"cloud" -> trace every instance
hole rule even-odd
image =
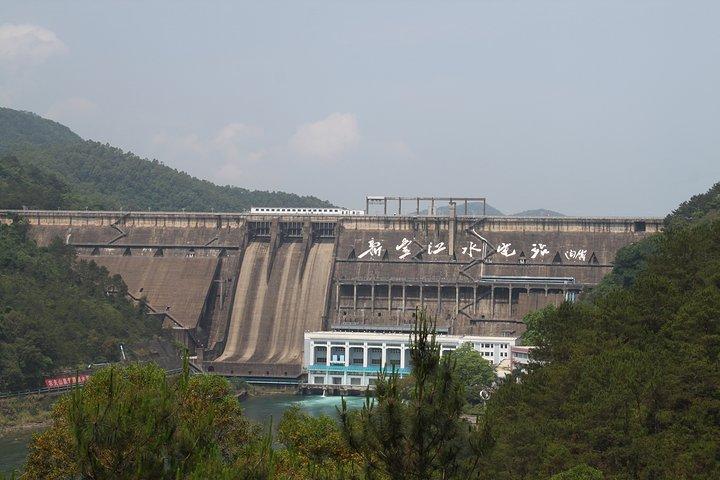
[[[66,45],[59,39],[53,31],[36,25],[28,24],[2,24],[0,28],[0,64],[13,66],[32,65],[40,64],[55,54],[65,53],[67,49]]]
[[[264,132],[258,127],[241,123],[230,123],[219,130],[211,142],[209,147],[217,149],[228,159],[235,159],[241,156],[246,150],[247,144],[261,137]]]
[[[226,163],[218,166],[217,173],[213,176],[217,179],[217,183],[224,185],[230,185],[242,182],[245,178],[245,171],[238,163]]]
[[[251,125],[240,123],[230,123],[219,130],[215,137],[214,141],[217,143],[233,142],[239,140],[256,138],[261,136],[263,132],[261,128]]]
[[[152,146],[172,155],[182,154],[180,155],[190,154],[204,157],[207,152],[206,146],[197,134],[179,135],[171,135],[164,133],[158,133],[153,136],[151,140]]]
[[[150,147],[154,156],[161,159],[167,159],[174,166],[204,178],[209,178],[221,184],[246,181],[248,168],[267,158],[269,152],[258,144],[264,133],[262,129],[256,126],[242,123],[229,123],[210,135],[200,135],[193,133],[182,135],[158,133],[152,137]]]
[[[386,142],[382,147],[383,153],[391,157],[398,158],[412,159],[417,158],[415,154],[409,146],[404,142],[399,140],[395,140]]]
[[[96,104],[90,100],[80,97],[71,97],[57,102],[51,106],[44,116],[50,119],[55,120],[61,123],[74,123],[75,121],[87,119],[94,116],[97,112],[98,108]]]
[[[247,158],[249,162],[256,163],[268,157],[268,150],[264,149],[259,149],[259,150],[251,152],[248,154]]]
[[[333,113],[324,119],[317,122],[301,125],[290,139],[290,147],[292,151],[302,156],[327,160],[336,158],[345,152],[352,149],[360,143],[360,133],[357,120],[354,114],[346,113]]]

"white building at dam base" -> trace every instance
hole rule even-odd
[[[410,357],[411,335],[407,333],[321,331],[304,333],[304,348],[303,369],[307,376],[307,386],[324,386],[346,388],[364,388],[374,384],[381,369],[397,372],[401,376],[409,375],[412,367]],[[436,341],[440,345],[441,355],[454,350],[464,344],[469,342],[487,360],[497,367],[509,367],[511,360],[511,350],[515,346],[517,337],[501,337],[436,334]]]

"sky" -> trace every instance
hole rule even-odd
[[[34,112],[67,125],[82,137],[105,142],[217,183],[314,195],[342,206],[363,209],[365,195],[485,196],[489,203],[507,213],[542,207],[573,215],[665,215],[683,201],[720,181],[720,1],[496,0],[467,2],[453,1],[256,1],[43,2],[4,0],[0,3],[0,105]]]

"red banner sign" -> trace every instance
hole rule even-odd
[[[59,388],[76,384],[84,384],[91,376],[87,374],[78,374],[80,375],[67,376],[59,377],[47,378],[44,380],[46,388]]]

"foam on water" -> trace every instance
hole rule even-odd
[[[275,426],[280,419],[284,411],[294,405],[298,405],[301,409],[314,416],[325,414],[333,418],[338,418],[337,408],[341,407],[341,396],[309,396],[287,395],[274,395],[263,397],[252,397],[242,403],[245,414],[254,421],[266,424],[271,420]],[[361,408],[365,400],[365,397],[345,397],[349,409]]]

